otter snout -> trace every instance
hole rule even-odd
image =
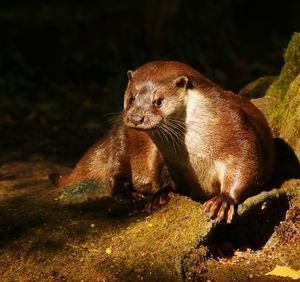
[[[141,115],[133,114],[135,115],[131,115],[130,118],[131,122],[136,126],[143,123],[144,121],[144,117],[145,116]]]

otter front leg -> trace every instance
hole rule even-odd
[[[233,217],[234,213],[234,200],[229,196],[223,193],[220,193],[220,194],[207,201],[204,205],[205,211],[209,214],[212,219],[216,218],[218,222],[224,221],[225,219],[228,224],[232,222]]]
[[[123,203],[139,201],[144,199],[144,196],[140,193],[134,190],[132,186],[131,182],[126,179],[121,178],[113,180],[113,184],[111,190],[111,195],[113,199],[119,202],[123,202]]]
[[[221,182],[220,193],[211,199],[207,201],[204,205],[206,213],[207,211],[212,219],[216,218],[218,222],[225,220],[227,223],[231,223],[235,212],[235,205],[242,202],[248,195],[254,192],[257,188],[255,182],[255,171],[247,170],[242,167],[242,169],[233,169],[224,173],[223,180],[220,176]]]

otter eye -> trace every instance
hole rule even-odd
[[[162,106],[163,104],[163,99],[161,98],[157,99],[156,98],[153,102],[153,105],[158,108]]]

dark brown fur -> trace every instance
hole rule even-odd
[[[124,121],[127,126],[147,132],[162,154],[167,164],[178,191],[195,199],[202,199],[206,201],[205,206],[212,218],[216,217],[219,221],[224,219],[231,223],[234,212],[234,205],[243,201],[249,196],[259,192],[270,178],[272,172],[274,159],[274,148],[273,141],[269,127],[263,115],[253,104],[239,96],[223,90],[212,82],[187,65],[177,62],[151,62],[133,71],[128,72],[129,81],[124,100]]]

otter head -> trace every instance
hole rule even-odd
[[[185,98],[188,88],[193,88],[187,76],[174,71],[174,62],[169,63],[157,62],[151,62],[139,68],[135,71],[128,71],[128,85],[125,93],[124,102],[124,115],[123,117],[125,125],[131,128],[143,130],[148,130],[158,128],[168,119],[181,119],[185,112]]]

